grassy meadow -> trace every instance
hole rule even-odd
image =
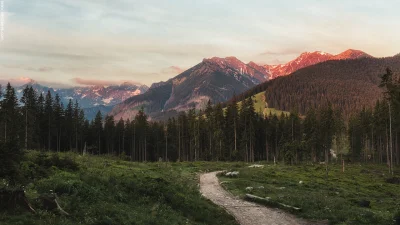
[[[280,116],[283,112],[285,115],[289,115],[291,113],[273,108],[269,108],[265,98],[265,92],[261,92],[257,94],[251,97],[254,101],[254,108],[257,114],[259,114],[265,116],[269,116],[270,114]],[[242,103],[241,101],[237,103],[240,109]]]
[[[264,204],[284,209],[304,218],[314,220],[328,220],[330,224],[395,224],[395,216],[399,220],[400,204],[400,185],[398,179],[390,179],[387,167],[383,165],[365,165],[355,164],[347,165],[343,174],[341,165],[330,165],[328,178],[326,178],[325,165],[310,165],[297,166],[267,165],[262,168],[252,168],[246,167],[238,169],[240,175],[236,178],[230,178],[220,175],[221,184],[234,195],[244,197],[246,193],[269,199],[269,201],[260,201]],[[278,203],[301,208],[301,211],[286,209]]]
[[[28,151],[22,164],[20,182],[25,184],[26,195],[37,213],[32,214],[22,209],[16,211],[0,213],[0,224],[42,225],[60,224],[64,225],[75,224],[101,225],[148,224],[237,224],[232,216],[202,197],[199,192],[198,182],[199,174],[204,172],[221,170],[232,171],[239,171],[239,176],[231,179],[220,174],[219,178],[223,186],[234,195],[244,198],[246,192],[261,197],[269,197],[270,201],[264,204],[274,207],[280,207],[280,203],[302,208],[300,211],[289,211],[301,217],[314,220],[329,220],[329,224],[395,224],[394,219],[400,208],[400,184],[390,181],[385,165],[365,165],[355,164],[347,165],[344,174],[340,165],[330,165],[329,177],[326,178],[324,165],[303,165],[295,166],[263,164],[264,168],[249,168],[249,164],[241,162],[233,163],[218,162],[146,163],[129,162],[120,158],[100,156],[82,156],[72,153],[41,153],[34,151]],[[42,194],[50,193],[50,189],[57,194],[60,205],[70,216],[61,215],[58,211],[45,211],[35,199]],[[366,201],[371,202],[369,207],[360,206]],[[253,187],[253,191],[246,191],[246,187]],[[0,186],[7,185],[3,180]]]
[[[215,170],[226,168],[221,162],[216,164],[208,163],[171,163],[167,165],[163,163],[140,163],[124,161],[117,158],[111,158],[96,156],[81,156],[73,153],[59,154],[41,154],[37,152],[29,152],[23,161],[21,171],[22,175],[19,179],[26,183],[25,188],[27,196],[37,214],[32,214],[22,209],[15,212],[0,213],[0,224],[43,225],[59,224],[64,225],[75,224],[103,225],[144,224],[223,224],[230,225],[237,224],[232,216],[202,197],[198,190],[198,174],[206,169]],[[42,194],[49,194],[51,189],[56,193],[61,206],[70,216],[59,215],[58,211],[50,212],[41,209],[41,205],[34,200]]]

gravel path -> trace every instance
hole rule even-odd
[[[226,209],[229,213],[235,217],[238,222],[242,225],[297,225],[316,224],[297,218],[292,215],[277,209],[269,208],[250,202],[245,201],[240,199],[233,196],[222,188],[220,184],[216,175],[219,172],[213,172],[200,175],[200,191],[204,197],[208,198],[214,203]]]

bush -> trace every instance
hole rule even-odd
[[[1,143],[0,146],[0,178],[4,178],[14,183],[20,178],[19,168],[23,153],[16,142],[9,142],[5,143]]]
[[[67,156],[61,157],[57,154],[47,154],[42,152],[38,155],[34,161],[34,163],[45,169],[49,169],[52,167],[56,167],[61,170],[74,171],[80,170],[79,169],[79,165],[71,158]]]

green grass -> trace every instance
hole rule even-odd
[[[240,172],[239,178],[220,177],[224,187],[235,195],[244,197],[246,187],[251,186],[255,188],[251,193],[258,196],[271,198],[270,206],[276,206],[281,203],[301,208],[301,212],[292,212],[301,217],[316,220],[328,220],[332,224],[394,224],[393,217],[400,212],[400,185],[387,183],[386,179],[390,177],[384,165],[361,165],[357,164],[347,165],[346,171],[342,174],[340,165],[331,165],[328,180],[325,176],[325,167],[321,165],[301,165],[297,166],[267,165],[263,168],[248,168],[248,163],[201,162],[167,163],[140,163],[124,161],[118,158],[94,156],[81,156],[73,153],[41,155],[33,150],[27,154],[21,168],[22,177],[20,179],[24,182],[27,196],[38,213],[34,215],[22,210],[0,213],[0,224],[27,224],[60,224],[64,225],[81,224],[95,225],[134,224],[236,224],[234,218],[201,196],[198,190],[198,177],[200,173],[219,170],[236,170]],[[39,195],[50,192],[51,189],[58,194],[61,206],[72,216],[63,216],[56,212],[45,211],[35,200]],[[371,208],[363,208],[358,205],[363,199],[371,202]]]
[[[26,195],[38,213],[34,215],[22,210],[14,213],[0,213],[0,224],[66,224],[114,225],[131,224],[236,224],[234,218],[201,196],[198,190],[198,174],[208,169],[215,170],[228,167],[221,163],[171,163],[167,165],[162,163],[139,163],[123,161],[116,158],[110,158],[94,156],[80,156],[72,153],[60,154],[60,160],[50,160],[51,156],[39,156],[38,152],[30,152],[22,164],[22,171],[25,176],[26,186]],[[63,216],[56,212],[49,212],[42,210],[40,205],[33,200],[41,194],[49,193],[51,189],[59,196],[60,204],[72,216]],[[74,160],[79,166],[78,170],[63,164],[65,158]],[[49,162],[57,162],[56,165],[49,165]]]
[[[271,108],[267,107],[268,105],[265,99],[265,92],[261,92],[257,94],[251,97],[254,101],[254,108],[256,112],[256,113],[260,114],[264,116],[269,116],[270,114],[280,116],[283,112],[285,115],[289,115],[290,113],[285,111],[277,110],[279,109]],[[241,106],[242,102],[238,102],[239,109]]]
[[[329,220],[329,224],[394,224],[393,219],[395,215],[400,209],[400,185],[387,183],[385,179],[389,178],[386,166],[376,165],[348,165],[344,173],[341,172],[341,165],[331,165],[328,180],[325,176],[325,167],[320,165],[305,165],[297,166],[267,165],[263,168],[242,168],[238,170],[240,173],[238,178],[228,178],[220,176],[221,181],[225,181],[223,184],[225,188],[235,195],[244,197],[246,193],[246,187],[250,186],[254,188],[251,194],[263,197],[270,197],[271,201],[266,205],[276,206],[281,203],[301,208],[301,212],[293,212],[299,216],[307,219],[320,220]],[[359,201],[366,200],[371,202],[371,208],[366,208],[359,206]],[[298,183],[303,180],[302,184]]]

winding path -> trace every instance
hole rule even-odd
[[[204,197],[208,198],[214,203],[226,209],[230,214],[234,216],[241,225],[297,225],[316,224],[297,218],[292,215],[277,209],[269,208],[250,202],[242,200],[233,196],[222,188],[216,175],[219,171],[203,174],[200,177],[200,191]]]

